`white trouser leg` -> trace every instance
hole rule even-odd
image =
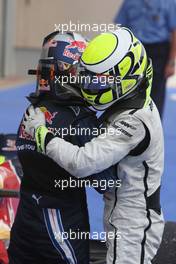
[[[120,232],[115,236],[107,239],[108,252],[107,255],[107,264],[150,264],[152,260],[156,254],[161,242],[164,228],[164,223],[162,214],[158,215],[155,211],[151,210],[147,211],[134,208],[129,208],[118,203],[112,214],[113,204],[105,200],[105,215],[104,213],[105,228],[106,232]]]

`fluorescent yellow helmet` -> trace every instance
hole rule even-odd
[[[84,99],[97,109],[102,110],[119,100],[126,97],[137,89],[140,89],[140,84],[144,78],[148,65],[148,58],[144,47],[141,42],[137,39],[129,29],[121,27],[115,31],[100,34],[91,41],[85,50],[81,58],[81,64],[83,67],[81,83],[81,89]]]

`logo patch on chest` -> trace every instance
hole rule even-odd
[[[49,110],[48,111],[46,107],[40,107],[41,111],[44,113],[46,122],[51,125],[52,125],[53,121],[53,120],[58,113],[59,112],[55,112],[51,113]]]

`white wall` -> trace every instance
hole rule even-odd
[[[47,34],[55,30],[55,25],[62,24],[71,22],[77,24],[85,23],[90,23],[90,25],[104,23],[108,24],[112,22],[122,0],[113,0],[109,1],[99,0],[74,0],[76,1],[55,0],[5,0],[7,5],[6,22],[5,28],[6,30],[5,60],[5,75],[8,76],[14,75],[25,76],[28,68],[32,68],[36,66],[37,61],[39,57],[41,44],[43,37]],[[97,32],[86,32],[86,35],[91,36],[97,34]],[[1,3],[4,0],[0,0]]]

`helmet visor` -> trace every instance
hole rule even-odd
[[[92,72],[85,70],[84,72],[80,72],[79,81],[79,86],[86,92],[92,95],[95,95],[99,93],[100,92],[105,92],[110,89],[112,89],[114,88],[115,80],[114,76],[107,74],[96,74]]]
[[[46,91],[50,90],[50,85],[52,81],[55,82],[55,83],[60,81],[61,83],[61,80],[67,77],[67,80],[70,75],[76,75],[76,69],[75,65],[73,65],[56,60],[40,60],[38,66],[37,72],[38,88],[41,91]]]
[[[38,89],[39,92],[51,91],[57,98],[58,99],[62,100],[66,100],[74,98],[79,96],[80,98],[80,92],[78,92],[78,90],[76,86],[70,85],[70,77],[72,76],[76,76],[77,74],[77,65],[72,65],[61,61],[55,60],[40,60],[39,63],[37,71]]]

